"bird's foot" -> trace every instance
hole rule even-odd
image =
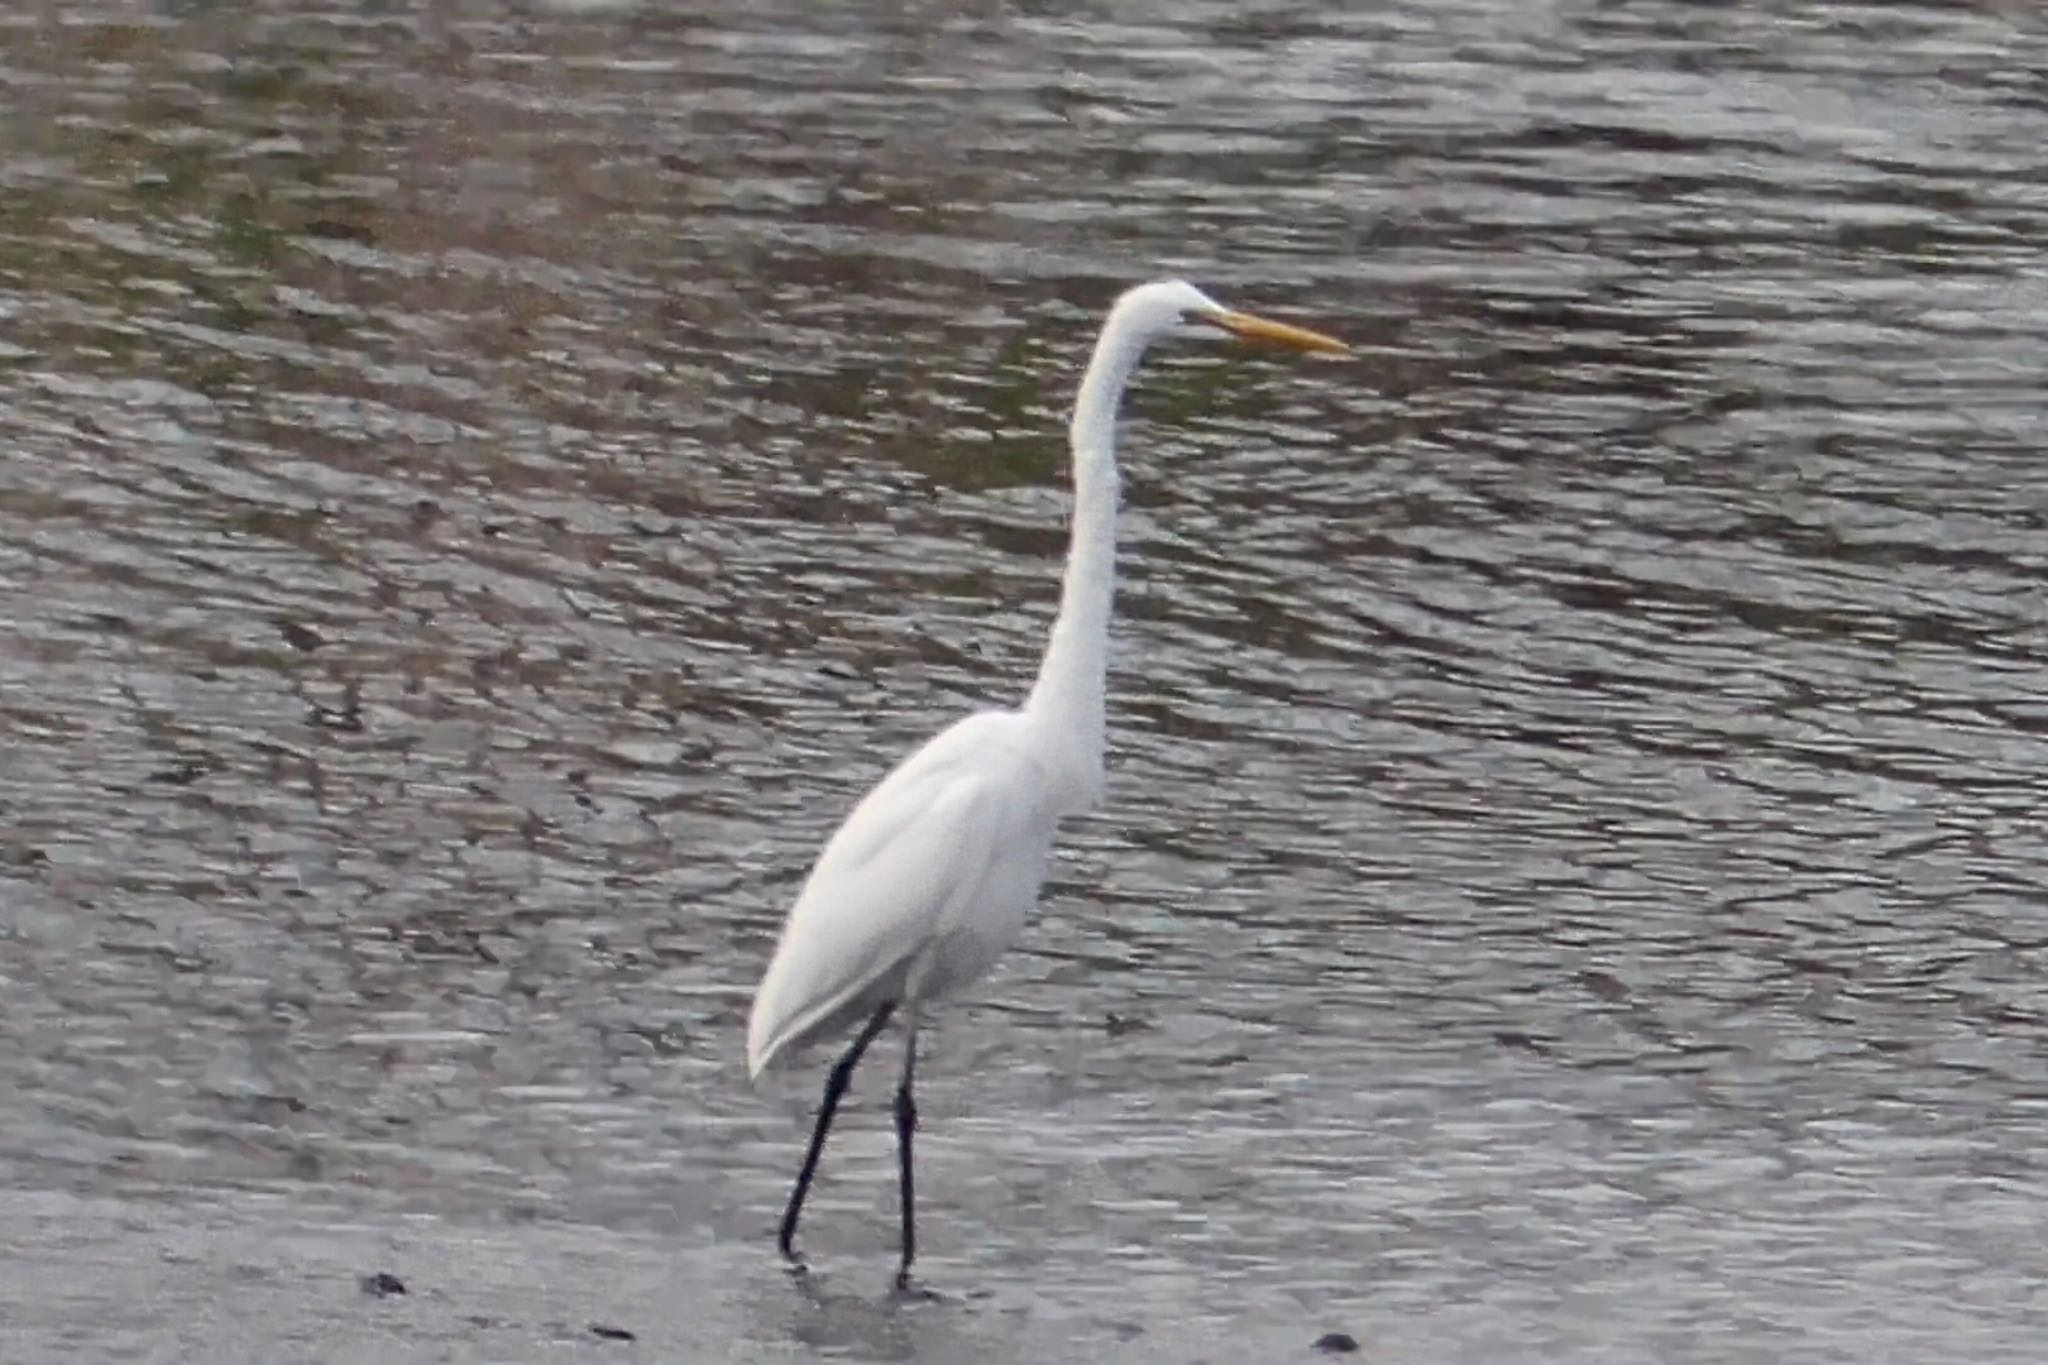
[[[894,1283],[894,1296],[898,1301],[921,1302],[933,1302],[942,1301],[943,1295],[915,1280],[911,1275],[908,1266],[900,1269]]]

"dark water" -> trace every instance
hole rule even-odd
[[[265,1359],[1274,1360],[1344,1330],[1377,1362],[2037,1360],[2048,1334],[2048,824],[2048,420],[2048,23],[2031,4],[1028,3],[219,6],[195,1],[0,19],[0,1087],[0,1232],[12,1357]],[[1042,917],[1001,973],[926,1031],[925,1268],[944,1303],[887,1302],[894,1204],[884,1065],[859,1088],[806,1229],[825,1287],[808,1299],[775,1268],[770,1242],[818,1070],[757,1096],[743,1082],[743,1016],[781,914],[821,837],[889,759],[966,707],[1016,698],[1048,624],[1064,535],[1063,415],[1099,310],[1124,284],[1165,272],[1357,341],[1349,365],[1185,349],[1156,360],[1133,403],[1107,810],[1074,831]],[[372,1302],[354,1277],[381,1268],[414,1293]],[[638,1330],[638,1346],[590,1340],[590,1321]]]

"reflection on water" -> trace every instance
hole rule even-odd
[[[2018,6],[1304,6],[764,5],[334,8],[277,0],[250,15],[203,5],[0,18],[0,593],[7,1011],[0,1159],[16,1188],[280,1206],[361,1229],[415,1213],[621,1239],[587,1255],[655,1267],[751,1360],[808,1345],[867,1359],[1292,1353],[1342,1327],[1382,1360],[2030,1359],[2040,1335],[2043,1021],[2048,479],[2040,463],[2048,202],[2036,189],[2048,30]],[[1063,544],[1065,407],[1100,308],[1126,282],[1166,271],[1361,344],[1349,369],[1192,348],[1157,360],[1134,399],[1108,810],[1075,831],[1044,915],[1004,972],[928,1034],[928,1273],[963,1293],[943,1312],[889,1315],[856,1277],[887,1260],[890,1142],[873,1081],[844,1126],[808,1231],[839,1296],[808,1307],[775,1275],[768,1246],[815,1076],[761,1100],[742,1082],[740,1022],[781,913],[821,835],[894,754],[966,707],[1017,697],[1049,619]]]

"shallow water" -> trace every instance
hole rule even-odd
[[[1340,1330],[1385,1362],[2035,1360],[2048,1325],[2044,1200],[2048,501],[2040,378],[2048,361],[2048,26],[2030,6],[1570,4],[888,4],[319,6],[283,0],[254,8],[86,6],[0,25],[0,877],[4,877],[0,1141],[11,1255],[78,1276],[0,1304],[19,1342],[119,1357],[232,1321],[247,1359],[327,1341],[326,1358],[545,1358],[590,1315],[627,1325],[663,1359],[1283,1359]],[[1359,343],[1348,365],[1186,347],[1157,357],[1133,398],[1107,808],[1074,830],[1041,918],[1001,972],[924,1033],[923,1267],[944,1303],[887,1302],[894,1210],[884,1064],[862,1078],[805,1227],[827,1290],[807,1299],[774,1266],[770,1241],[821,1067],[755,1095],[742,1078],[743,1016],[783,910],[821,837],[893,756],[967,707],[1016,699],[1052,612],[1066,508],[1060,425],[1099,310],[1126,282],[1167,272]],[[379,1248],[415,1291],[395,1318],[347,1281]]]

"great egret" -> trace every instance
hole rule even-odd
[[[907,1029],[904,1065],[895,1098],[902,1223],[898,1288],[907,1288],[915,1250],[912,1138],[916,1125],[913,1082],[919,1007],[979,978],[1017,937],[1042,885],[1057,821],[1094,806],[1103,786],[1105,666],[1113,587],[1118,482],[1113,427],[1126,382],[1150,343],[1188,323],[1306,351],[1347,354],[1345,344],[1315,332],[1229,310],[1187,283],[1164,280],[1125,291],[1108,315],[1079,390],[1070,428],[1075,504],[1059,611],[1034,685],[1022,708],[975,713],[950,726],[895,767],[857,806],[828,841],[790,912],[776,951],[755,995],[746,1043],[753,1079],[794,1049],[864,1021],[852,1044],[829,1073],[819,1114],[778,1234],[783,1257],[801,1267],[794,1243],[798,1221],[838,1104],[863,1053],[900,1007]]]

